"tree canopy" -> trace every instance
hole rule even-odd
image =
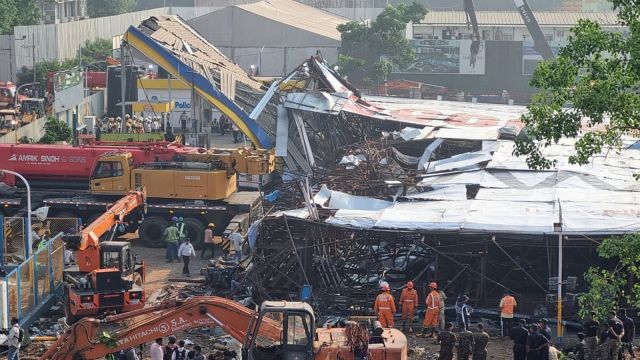
[[[98,17],[110,16],[117,15],[134,11],[137,5],[137,0],[88,0],[87,5],[87,11],[89,16],[93,18]]]
[[[71,128],[64,122],[58,120],[54,117],[48,117],[48,118],[44,126],[45,132],[44,136],[40,139],[39,143],[48,144],[52,144],[59,141],[67,141],[67,142],[71,140],[72,132]]]
[[[341,51],[337,64],[342,74],[347,75],[357,70],[361,70],[367,80],[381,83],[391,71],[393,64],[403,67],[409,65],[415,58],[415,52],[406,38],[405,31],[407,24],[411,22],[421,22],[428,11],[421,5],[415,2],[410,5],[400,4],[396,7],[388,5],[377,18],[369,23],[353,21],[340,25],[336,28],[341,34]]]
[[[587,164],[593,156],[608,150],[620,148],[622,137],[627,134],[637,134],[640,127],[640,4],[636,1],[611,0],[620,22],[628,28],[628,33],[605,31],[596,21],[582,20],[572,29],[573,35],[569,37],[568,43],[554,60],[540,63],[534,72],[530,84],[542,91],[533,96],[526,115],[522,118],[526,126],[525,135],[517,138],[515,154],[526,156],[528,165],[535,169],[549,168],[555,164],[544,156],[543,148],[556,143],[563,138],[577,138],[574,154],[568,159],[571,164]]]
[[[640,285],[628,283],[629,279],[638,279],[640,275],[640,268],[637,263],[640,258],[640,234],[630,234],[624,236],[605,239],[598,248],[598,254],[609,266],[591,267],[584,276],[589,290],[581,294],[578,299],[580,307],[580,315],[585,317],[592,311],[597,312],[598,318],[605,319],[609,311],[614,310],[622,306],[635,307],[640,306]]]
[[[0,0],[0,34],[13,34],[14,28],[15,26],[40,24],[41,16],[39,8],[35,0]]]

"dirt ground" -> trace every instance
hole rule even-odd
[[[144,260],[146,267],[146,272],[145,291],[147,298],[157,291],[161,289],[168,284],[167,279],[174,278],[183,278],[182,273],[182,262],[176,263],[167,263],[165,259],[165,248],[156,249],[144,247],[137,239],[131,241],[133,245],[133,249],[139,259]],[[206,260],[200,259],[200,251],[196,251],[197,253],[195,258],[191,260],[190,265],[191,279],[199,279],[203,278],[199,273],[200,269],[205,265]],[[181,285],[176,283],[175,285]]]
[[[183,263],[167,263],[165,259],[165,249],[154,249],[145,247],[133,237],[129,240],[133,243],[133,248],[139,259],[144,260],[147,267],[145,287],[148,303],[158,296],[169,283],[168,279],[184,278],[181,272]],[[432,339],[419,338],[412,334],[408,334],[409,359],[416,360],[436,359],[439,347]],[[197,329],[176,334],[177,339],[189,339],[194,343],[202,346],[205,355],[213,353],[224,346],[218,342],[214,341],[214,337],[210,336],[207,331]],[[495,338],[491,338],[488,347],[488,359],[501,360],[512,359],[511,341]],[[203,278],[199,273],[200,268],[205,265],[206,260],[201,260],[199,251],[190,266],[192,276],[189,279],[199,279]],[[39,352],[43,351],[45,344],[31,344],[21,358],[36,359]],[[149,343],[144,348],[142,359],[149,359]],[[188,285],[187,283],[171,282],[171,286],[178,288]]]

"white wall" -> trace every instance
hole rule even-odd
[[[232,59],[248,72],[251,65],[261,66],[260,73],[261,76],[283,76],[290,72],[301,64],[305,60],[314,55],[319,50],[328,62],[333,64],[337,59],[338,51],[338,47],[306,47],[302,48],[294,47],[265,47],[264,49],[260,47],[241,47],[243,48],[224,49],[224,53]],[[262,56],[260,54],[262,49]]]

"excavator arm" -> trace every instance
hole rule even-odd
[[[211,326],[219,326],[228,334],[241,343],[245,342],[245,336],[257,317],[257,313],[232,300],[211,296],[192,297],[182,302],[171,301],[155,306],[107,317],[102,320],[91,318],[85,318],[76,323],[64,332],[52,346],[41,356],[39,360],[63,360],[98,359],[112,353],[138,345],[152,342],[157,338],[165,337],[187,329]],[[282,341],[282,327],[275,321],[263,322],[258,335],[277,341]]]
[[[70,236],[64,239],[70,248],[77,250],[78,264],[80,272],[89,272],[99,268],[100,264],[100,237],[109,232],[115,225],[119,224],[123,221],[124,217],[145,204],[146,195],[144,189],[140,191],[132,191],[112,205],[107,211],[81,231],[79,235]]]

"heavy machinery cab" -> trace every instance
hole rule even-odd
[[[243,348],[243,359],[252,360],[311,360],[315,357],[313,348],[315,329],[315,319],[313,310],[309,304],[300,302],[272,301],[266,301],[261,306],[258,318],[252,319],[247,332]],[[278,340],[260,334],[269,334],[269,329],[273,328],[275,322],[282,331]]]
[[[92,193],[103,194],[122,194],[131,190],[130,180],[131,172],[134,166],[132,154],[128,152],[119,152],[115,153],[107,153],[100,157],[96,163],[93,169],[90,182],[90,188]]]
[[[133,274],[136,270],[136,265],[139,265],[136,257],[133,253],[128,242],[112,241],[101,243],[101,269],[118,269],[122,276],[125,277]]]

